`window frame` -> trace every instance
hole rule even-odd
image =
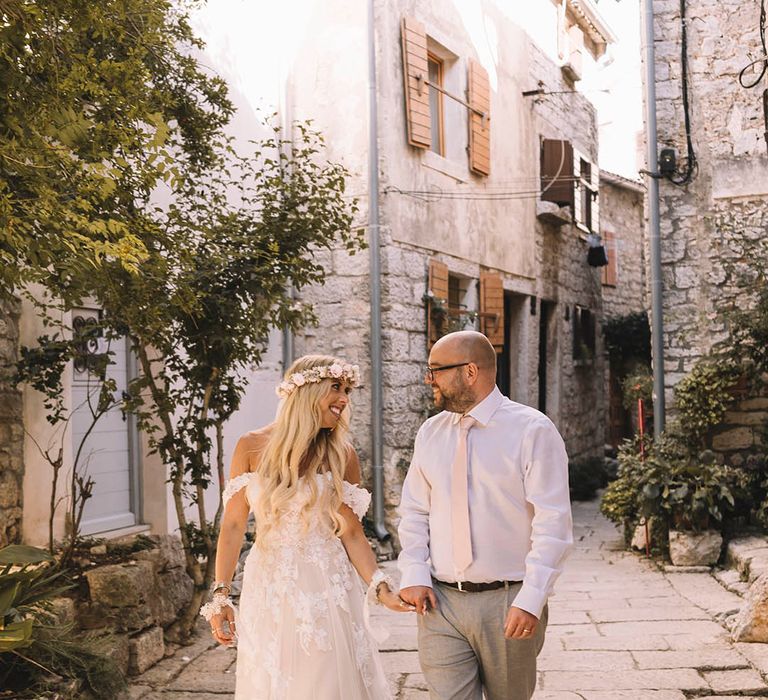
[[[443,158],[446,157],[445,142],[444,103],[444,94],[430,85],[430,115],[432,134],[431,144],[428,150]],[[428,79],[432,83],[430,69],[433,64],[437,67],[437,83],[439,87],[444,88],[444,61],[431,51],[427,50]],[[437,115],[432,113],[431,104],[431,98],[433,91],[436,96]],[[437,139],[439,151],[434,149],[435,141],[435,128],[437,132]]]

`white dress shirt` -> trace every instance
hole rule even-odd
[[[573,543],[571,511],[568,484],[568,460],[563,441],[554,425],[545,415],[530,407],[510,401],[495,387],[488,396],[467,413],[478,421],[468,435],[468,492],[473,561],[463,573],[456,572],[453,565],[450,504],[451,466],[459,435],[460,414],[445,411],[427,420],[417,433],[412,461],[403,486],[398,530],[402,548],[398,563],[402,574],[401,586],[432,586],[431,577],[447,582],[465,581],[480,583],[503,580],[524,582],[512,604],[539,617]]]

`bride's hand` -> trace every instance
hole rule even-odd
[[[397,593],[390,591],[387,585],[383,584],[380,588],[378,598],[382,605],[396,612],[415,612],[416,607],[402,600]]]
[[[231,607],[227,606],[222,608],[222,612],[212,616],[209,622],[213,636],[218,643],[227,646],[232,646],[234,642],[235,625],[234,612]]]

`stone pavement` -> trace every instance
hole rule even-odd
[[[768,644],[732,644],[720,621],[741,605],[741,598],[725,589],[707,573],[667,573],[637,555],[621,551],[621,540],[615,528],[598,514],[596,502],[574,504],[576,548],[550,602],[550,623],[546,642],[539,659],[539,688],[533,700],[683,700],[687,698],[731,700],[768,697]],[[133,680],[129,693],[130,700],[222,700],[233,692],[235,651],[212,646],[203,624],[197,641]],[[428,696],[417,658],[414,617],[377,609],[371,618],[391,632],[382,648],[383,660],[397,700],[427,700]],[[394,570],[393,562],[384,566]]]

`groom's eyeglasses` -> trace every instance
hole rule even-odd
[[[461,367],[470,364],[470,362],[464,362],[462,363],[442,366],[438,367],[434,367],[426,366],[425,371],[425,376],[430,382],[434,382],[435,379],[434,374],[436,372]]]

